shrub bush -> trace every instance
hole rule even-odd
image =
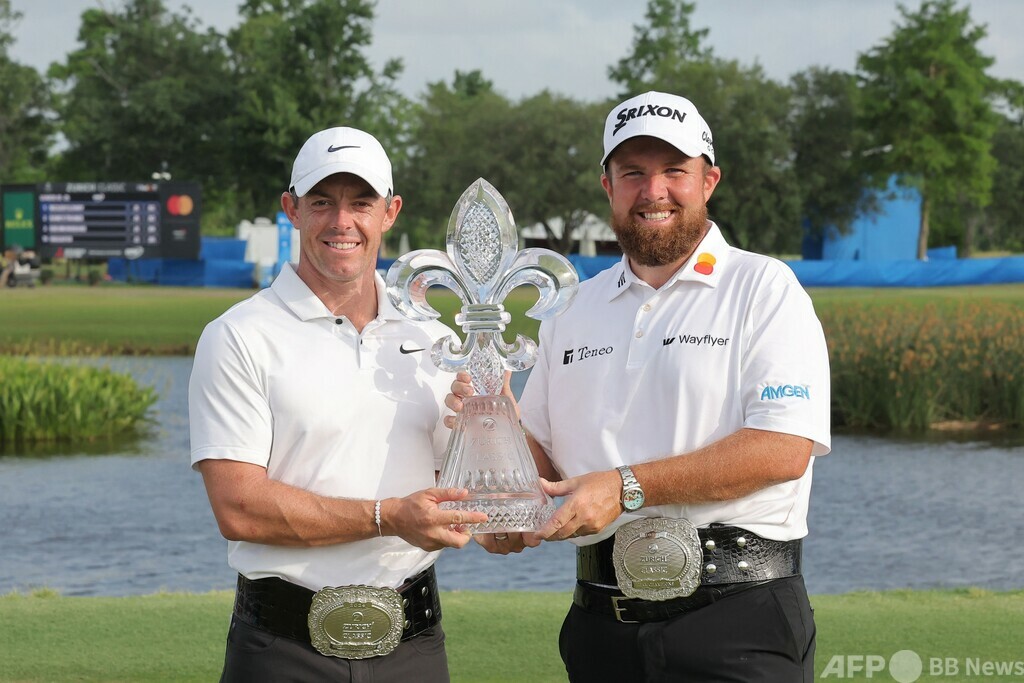
[[[1012,427],[1024,426],[1024,310],[1012,303],[988,302],[984,304],[964,303],[954,307],[862,306],[834,307],[820,313],[828,342],[832,369],[833,425],[891,429],[906,431],[924,431],[936,422],[950,420],[999,422]]]
[[[156,399],[156,391],[150,387],[140,387],[132,377],[104,368],[31,360],[2,356],[0,360],[0,447],[15,444],[51,442],[89,441],[129,433],[137,428]]]

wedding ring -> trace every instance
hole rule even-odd
[[[508,535],[506,534],[495,534],[494,537],[496,541],[503,541],[508,540]]]

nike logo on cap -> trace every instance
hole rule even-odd
[[[356,145],[351,145],[339,146],[335,147],[333,145],[328,148],[327,152],[332,153],[343,149],[358,148],[360,147]]]

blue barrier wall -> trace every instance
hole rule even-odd
[[[786,262],[804,287],[929,287],[1017,283],[1024,282],[1024,256],[981,259],[955,259],[955,252],[940,249],[930,261],[906,260],[868,261],[834,260],[811,260]],[[569,257],[583,281],[618,262],[619,257],[582,257],[574,255]]]
[[[934,260],[924,261],[910,260],[867,262],[861,261],[796,261],[787,263],[792,269],[803,286],[808,287],[929,287],[1017,283],[1024,282],[1024,257],[1008,257],[1002,258],[955,260]]]
[[[920,194],[916,189],[898,187],[895,177],[891,177],[885,191],[870,190],[878,205],[878,211],[872,215],[859,217],[854,220],[846,234],[842,234],[834,227],[825,229],[823,236],[810,235],[805,232],[802,248],[802,256],[804,260],[842,261],[911,260],[917,257],[917,242],[920,224]]]
[[[122,281],[128,280],[173,286],[233,287],[250,288],[254,286],[254,264],[243,261],[247,242],[238,239],[202,237],[199,260],[173,259],[140,259],[128,261],[122,258],[108,259],[108,273],[112,279]]]
[[[956,259],[955,247],[929,250],[929,261],[905,260],[864,261],[860,260],[807,260],[786,262],[804,287],[929,287],[1015,283],[1024,282],[1024,256],[986,259]],[[179,286],[254,287],[253,264],[243,262],[244,242],[237,240],[207,243],[208,238],[203,238],[203,259],[197,261],[174,259],[143,259],[127,262],[123,259],[110,259],[107,270],[113,279]],[[583,281],[612,266],[621,259],[617,256],[584,257],[574,253],[568,257]],[[382,258],[377,263],[378,270],[386,271],[395,260]],[[209,256],[233,256],[237,258],[205,258]]]

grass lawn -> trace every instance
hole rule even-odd
[[[166,594],[121,598],[62,598],[44,591],[38,595],[0,595],[0,681],[213,681],[219,676],[232,597],[228,591],[205,594]],[[969,666],[988,667],[994,673],[978,677],[988,681],[1020,681],[1021,673],[998,674],[998,667],[1024,660],[1019,638],[1024,629],[1024,591],[994,593],[972,589],[955,591],[903,591],[812,596],[818,631],[816,679],[893,681],[886,664],[896,651],[911,650],[923,661],[922,681],[965,681]],[[557,650],[557,634],[571,598],[568,594],[532,592],[449,592],[442,597],[452,681],[469,683],[566,681]],[[933,676],[928,673],[937,661],[944,667],[958,666],[960,676]],[[856,665],[885,667],[868,674],[845,668]],[[845,676],[836,675],[841,665]]]
[[[0,353],[27,353],[69,355],[88,353],[117,354],[191,354],[204,325],[235,303],[252,295],[252,290],[232,289],[181,288],[140,285],[107,284],[96,286],[53,286],[0,291]],[[964,301],[995,301],[1024,304],[1024,284],[953,288],[849,289],[845,288],[813,289],[810,293],[818,310],[849,305],[885,307],[894,304],[927,305],[955,305]],[[514,317],[505,338],[511,340],[514,333],[525,333],[535,339],[538,323],[523,314],[536,300],[536,293],[530,286],[514,291],[505,304]],[[459,300],[445,290],[434,287],[429,299],[443,315],[443,320],[452,326],[454,313],[460,306]]]

